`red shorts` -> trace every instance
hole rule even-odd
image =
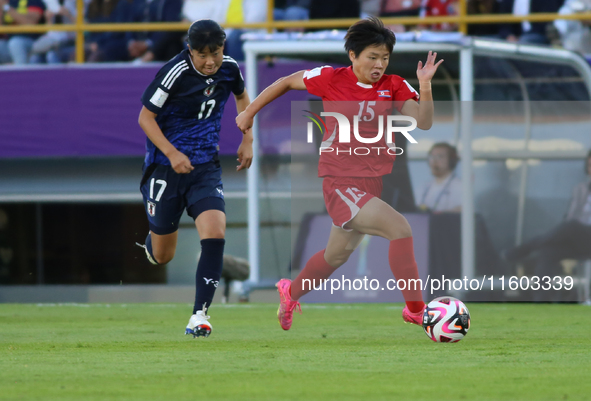
[[[371,199],[375,197],[380,198],[383,186],[382,181],[382,177],[344,177],[326,176],[323,180],[323,194],[328,213],[332,219],[335,226],[346,229],[345,225],[355,217],[363,206]]]

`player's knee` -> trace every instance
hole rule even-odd
[[[404,222],[406,223],[402,225],[399,230],[398,234],[399,238],[404,238],[411,237],[412,235],[412,229],[410,225],[407,221]]]
[[[337,268],[346,263],[350,255],[350,253],[342,254],[333,254],[335,255],[327,254],[325,252],[325,261],[331,266],[335,268]]]
[[[401,216],[402,218],[397,220],[396,224],[389,227],[388,238],[389,240],[393,240],[398,239],[410,237],[412,236],[412,228],[408,222],[405,218]]]
[[[224,239],[225,237],[225,229],[221,227],[219,228],[213,228],[209,230],[205,233],[204,234],[201,239]]]
[[[166,264],[170,262],[174,258],[175,252],[174,250],[166,250],[158,252],[159,251],[154,250],[153,255],[155,259],[158,264]]]

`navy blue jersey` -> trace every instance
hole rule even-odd
[[[165,136],[173,146],[187,156],[193,165],[211,162],[218,150],[219,135],[221,127],[221,120],[225,105],[231,93],[238,95],[244,93],[244,81],[236,61],[230,57],[224,56],[221,68],[214,75],[205,75],[197,71],[193,65],[188,49],[185,49],[161,68],[142,96],[142,104],[149,110],[157,115],[156,121]],[[169,166],[171,161],[147,138],[146,149],[145,166],[155,163]]]

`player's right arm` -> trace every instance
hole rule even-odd
[[[286,93],[291,90],[308,90],[304,82],[304,75],[306,71],[302,70],[285,77],[280,78],[261,92],[253,102],[241,113],[237,116],[236,121],[238,128],[243,132],[247,132],[252,126],[255,115],[265,106]]]
[[[162,112],[170,97],[174,95],[178,89],[182,80],[182,76],[185,71],[189,70],[189,66],[184,59],[174,58],[157,72],[155,79],[149,85],[144,92],[141,99],[143,106],[139,118],[139,124],[150,140],[169,160],[174,171],[179,174],[187,174],[193,170],[190,160],[187,156],[175,148],[166,137],[160,128],[155,118]]]
[[[172,167],[177,174],[186,174],[192,171],[194,168],[191,164],[190,160],[186,155],[179,151],[170,143],[161,130],[156,121],[157,114],[154,113],[143,106],[138,119],[139,124],[149,139],[170,161]]]

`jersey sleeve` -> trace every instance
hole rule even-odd
[[[313,95],[321,97],[325,95],[330,82],[334,74],[334,68],[330,66],[322,66],[304,72],[303,80],[308,92]]]
[[[399,112],[405,101],[410,100],[419,101],[419,93],[404,79],[398,76],[392,76],[394,93],[394,101],[397,108]]]
[[[236,63],[236,75],[234,83],[231,90],[234,95],[240,95],[244,92],[245,88],[245,84],[243,76],[241,71],[238,65]]]
[[[143,94],[141,99],[142,103],[147,109],[156,114],[159,114],[162,108],[171,95],[176,91],[180,83],[182,73],[190,68],[184,60],[183,60],[176,63],[171,63],[166,65],[157,73],[155,78],[146,89]]]

